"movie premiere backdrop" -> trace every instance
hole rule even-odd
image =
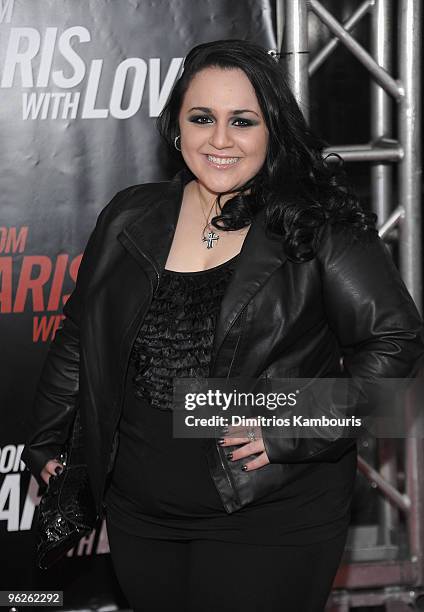
[[[125,606],[113,575],[105,526],[82,541],[65,559],[49,570],[36,569],[34,513],[39,500],[39,487],[20,459],[35,388],[48,347],[63,317],[61,308],[74,287],[81,256],[98,214],[118,190],[132,184],[171,178],[175,169],[168,161],[154,124],[182,67],[183,58],[193,45],[221,38],[245,38],[259,43],[269,50],[276,50],[273,0],[195,0],[0,0],[0,107],[1,129],[0,164],[0,332],[1,336],[0,371],[1,424],[0,437],[0,590],[63,589],[64,608],[97,605],[112,599]]]

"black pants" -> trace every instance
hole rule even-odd
[[[184,612],[309,612],[323,612],[343,551],[347,534],[309,546],[263,546],[212,541],[198,539],[187,542],[139,538],[122,531],[106,519],[112,561],[119,583],[134,612],[169,612],[173,610]]]

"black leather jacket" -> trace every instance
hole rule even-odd
[[[284,254],[281,237],[266,234],[261,211],[252,222],[221,305],[214,338],[210,377],[330,377],[340,375],[343,363],[345,376],[398,378],[415,376],[424,355],[424,340],[422,320],[383,242],[378,237],[365,247],[353,242],[350,230],[324,226],[317,257],[306,263],[292,263]],[[131,348],[144,315],[148,308],[168,256],[182,200],[183,189],[191,174],[182,170],[172,181],[132,186],[118,193],[100,214],[86,247],[80,266],[76,285],[63,310],[66,317],[51,343],[38,385],[22,459],[42,487],[40,472],[47,461],[57,455],[66,441],[75,409],[80,409],[91,486],[100,516],[104,515],[104,493],[117,450],[124,384]],[[227,512],[231,512],[301,476],[315,462],[336,462],[356,444],[354,439],[342,438],[329,441],[319,437],[295,441],[268,436],[264,430],[264,443],[271,464],[245,473],[226,458],[227,451],[210,438],[207,454],[210,473]]]

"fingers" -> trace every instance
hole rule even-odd
[[[226,436],[217,441],[222,446],[235,446],[248,443],[248,444],[252,444],[259,440],[252,442],[250,438],[246,437],[228,437]]]
[[[229,438],[225,437],[218,440],[218,444],[223,447],[234,446],[241,446],[239,445],[248,446],[250,450],[254,448],[258,450],[252,452],[259,452],[260,450],[264,450],[263,443],[262,439],[257,439],[253,441],[249,438],[245,437],[246,438]]]
[[[245,468],[244,471],[248,471],[257,469],[266,465],[270,463],[267,454],[266,456],[266,452],[262,452],[257,458],[248,462],[244,463]],[[243,465],[242,468],[243,470]]]
[[[49,481],[51,475],[58,475],[64,468],[63,464],[55,459],[48,461],[42,470],[40,475],[47,485]]]
[[[46,467],[49,473],[53,475],[53,474],[57,474],[61,472],[64,468],[63,464],[56,460],[52,460],[47,463]]]
[[[270,463],[267,455],[265,451],[262,451],[256,458],[252,460],[243,462],[240,469],[244,471],[249,471],[257,469],[266,465]],[[255,453],[258,451],[251,451],[245,450],[251,445],[249,444],[242,447],[242,449],[238,449],[227,455],[229,461],[233,462]]]
[[[223,447],[242,445],[241,447],[227,453],[227,457],[229,461],[237,461],[246,457],[259,453],[259,456],[254,459],[243,463],[241,468],[244,472],[262,467],[270,462],[266,453],[262,438],[252,441],[248,438],[230,438],[226,437],[221,439],[217,442]]]
[[[252,427],[240,426],[229,426],[222,430],[224,434],[225,445],[238,445],[251,442],[262,438],[262,433],[261,428],[256,426]],[[253,433],[255,440],[250,437]]]
[[[262,440],[257,440],[253,442],[247,441],[241,447],[231,451],[230,456],[226,456],[231,460],[238,460],[242,458],[250,456],[250,455],[263,452],[265,449]],[[225,444],[221,444],[224,448],[227,446],[233,446],[230,442],[226,441]],[[237,443],[240,444],[240,442]]]
[[[47,484],[48,484],[51,474],[45,469],[47,468],[43,468],[40,474],[41,477],[43,481]]]

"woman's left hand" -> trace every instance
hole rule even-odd
[[[228,446],[242,445],[241,448],[231,451],[227,456],[230,461],[236,461],[254,454],[259,454],[256,458],[248,462],[243,462],[241,469],[245,471],[250,471],[262,467],[270,462],[265,449],[260,429],[259,427],[228,427],[228,432],[225,433],[223,438],[218,439],[218,444],[224,448]],[[252,440],[246,433],[253,432],[256,439]]]

